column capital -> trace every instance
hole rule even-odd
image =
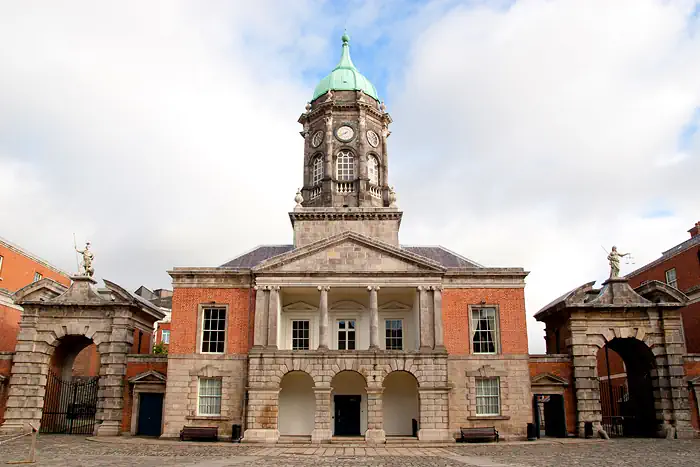
[[[417,291],[422,291],[424,288],[424,286],[420,286],[420,285],[416,287]]]
[[[282,288],[279,286],[269,286],[270,291],[271,290],[278,291]]]
[[[430,286],[430,290],[437,291],[442,291],[443,287],[439,285],[434,285],[436,286]]]
[[[380,286],[367,286],[367,290],[371,292],[372,291],[376,291],[380,290]]]
[[[329,291],[331,287],[326,285],[327,286],[322,286],[320,285],[316,288],[320,291]]]

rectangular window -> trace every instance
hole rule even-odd
[[[355,350],[355,344],[356,324],[355,320],[338,320],[338,350]]]
[[[224,353],[226,334],[226,309],[223,307],[207,307],[203,308],[202,331],[202,340],[201,353]]]
[[[666,282],[669,285],[675,288],[677,288],[677,279],[676,270],[677,269],[674,268],[670,269],[665,272]]]
[[[394,319],[390,320],[385,320],[385,346],[386,350],[403,350],[403,341],[402,320],[398,319]]]
[[[222,385],[222,380],[215,378],[199,378],[199,385],[198,415],[202,415],[217,416],[221,415]]]
[[[42,279],[42,274],[35,272],[34,278],[34,282],[36,282]]]
[[[292,350],[309,350],[310,346],[310,322],[307,320],[293,320],[292,323]]]
[[[496,336],[497,332],[496,323],[496,308],[477,308],[472,310],[472,335],[473,353],[496,353],[497,349],[496,342]]]
[[[170,331],[168,330],[163,330],[162,333],[162,342],[165,344],[169,344],[170,338]]]
[[[476,415],[500,415],[500,389],[499,378],[485,378],[483,379],[476,379]]]

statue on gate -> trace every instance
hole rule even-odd
[[[618,253],[616,246],[612,246],[612,251],[608,254],[607,258],[609,262],[610,266],[610,278],[615,278],[619,277],[620,269],[620,261],[622,257],[631,255],[628,253]]]
[[[92,265],[94,258],[94,254],[90,250],[90,242],[86,242],[84,250],[78,250],[76,247],[76,252],[82,255],[83,260],[82,263],[82,275],[92,277],[94,273],[94,269]]]

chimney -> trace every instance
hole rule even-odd
[[[688,232],[690,233],[691,237],[692,238],[698,236],[700,233],[700,222],[696,222],[696,223]]]

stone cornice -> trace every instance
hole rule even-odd
[[[253,286],[253,279],[249,269],[220,268],[183,268],[174,268],[167,272],[173,278],[173,288],[247,288]]]
[[[443,285],[446,289],[453,288],[525,288],[525,278],[529,273],[521,268],[450,268],[446,272],[443,278]]]
[[[353,220],[357,221],[372,220],[401,220],[403,212],[393,208],[333,208],[325,207],[321,208],[307,207],[289,213],[290,221],[293,223],[298,220]]]

